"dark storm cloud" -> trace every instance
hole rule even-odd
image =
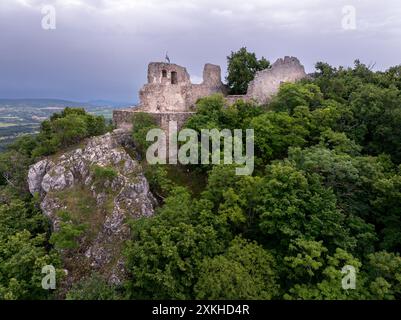
[[[136,100],[137,91],[146,79],[146,66],[149,61],[162,60],[167,49],[173,62],[186,66],[194,80],[199,80],[205,61],[225,66],[226,55],[244,45],[271,60],[286,55],[297,55],[310,73],[316,61],[323,60],[335,65],[350,65],[356,57],[367,63],[376,63],[376,67],[382,69],[401,63],[401,20],[401,5],[398,0],[377,1],[369,0],[330,1],[318,0],[282,0],[278,1],[256,0],[252,1],[214,0],[62,0],[52,1],[30,0],[0,0],[0,97],[54,97],[80,100],[93,99]],[[57,30],[42,30],[42,6],[52,4],[56,8]],[[343,9],[346,5],[354,5],[357,19],[355,31],[342,29]]]

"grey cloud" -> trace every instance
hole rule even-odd
[[[401,5],[398,0],[373,1],[343,0],[332,1],[316,0],[297,1],[293,0],[270,1],[266,0],[241,1],[237,0],[103,0],[53,0],[57,15],[57,29],[50,31],[41,30],[42,7],[50,1],[32,0],[2,0],[0,4],[0,97],[56,97],[81,100],[96,98],[135,101],[137,91],[146,78],[146,66],[149,61],[162,60],[167,49],[174,62],[187,66],[193,78],[199,80],[205,62],[217,63],[225,67],[226,57],[230,52],[244,46],[272,60],[284,55],[297,55],[309,71],[313,70],[314,63],[321,60],[337,65],[350,65],[356,57],[368,63],[375,62],[377,67],[382,69],[400,63]],[[346,30],[341,29],[342,10],[343,5],[355,5],[357,17],[357,30]]]

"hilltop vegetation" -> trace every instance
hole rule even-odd
[[[123,251],[127,259],[128,279],[119,287],[111,287],[96,273],[75,284],[67,294],[67,299],[401,299],[401,66],[394,67],[384,72],[375,72],[356,60],[354,68],[335,68],[325,63],[317,63],[314,77],[294,84],[284,84],[269,105],[257,105],[241,101],[227,107],[222,96],[211,96],[198,101],[196,114],[185,123],[187,128],[245,129],[253,128],[255,132],[255,169],[252,176],[236,176],[234,165],[195,165],[180,167],[144,165],[149,183],[160,204],[156,216],[130,221],[132,234]],[[36,199],[26,192],[26,174],[28,166],[39,158],[73,146],[89,135],[102,134],[108,129],[102,119],[90,116],[81,110],[67,109],[43,124],[39,135],[34,138],[25,138],[12,145],[0,158],[1,187],[0,224],[0,299],[51,299],[51,294],[40,289],[41,270],[38,266],[51,263],[59,270],[62,266],[58,255],[49,242],[50,234],[47,223],[38,209]],[[132,135],[143,158],[147,145],[145,135],[156,123],[141,113],[141,126],[136,126]],[[356,289],[342,289],[343,266],[353,266],[356,271]],[[76,230],[69,230],[64,238],[54,237],[51,242],[73,245],[70,241]],[[94,168],[98,180],[115,175],[114,170]],[[195,191],[189,181],[203,181]]]
[[[207,178],[207,184],[200,196],[194,196],[186,186],[168,178],[163,165],[149,174],[158,192],[163,194],[164,203],[155,217],[133,222],[133,239],[127,250],[132,277],[127,286],[128,298],[166,299],[401,299],[401,259],[399,255],[401,247],[401,174],[400,170],[401,112],[401,67],[395,67],[385,72],[374,72],[357,60],[353,69],[335,68],[319,62],[313,79],[293,84],[285,84],[269,106],[258,106],[240,101],[226,108],[222,96],[207,97],[198,102],[196,115],[189,119],[186,126],[193,129],[210,128],[224,129],[251,128],[255,129],[255,157],[256,169],[253,176],[235,176],[234,166],[191,166],[189,174],[201,171]],[[343,290],[341,269],[348,265],[354,267],[357,273],[356,290]]]
[[[109,121],[112,116],[112,110],[116,106],[109,104],[105,101],[82,103],[61,100],[47,99],[0,99],[0,151],[4,151],[8,145],[16,140],[20,136],[28,134],[37,134],[40,129],[41,122],[47,119],[56,112],[60,112],[67,107],[74,107],[76,108],[84,106],[87,111],[95,115],[103,115]]]
[[[50,119],[42,122],[39,134],[35,136],[24,136],[8,147],[7,151],[0,153],[0,288],[0,299],[46,299],[51,297],[53,293],[42,289],[41,282],[44,275],[41,272],[44,265],[53,265],[58,273],[59,279],[63,278],[62,265],[58,252],[49,244],[50,234],[49,223],[39,208],[38,198],[30,195],[28,190],[27,181],[28,167],[42,157],[53,154],[70,146],[91,135],[103,134],[109,129],[103,117],[95,116],[86,113],[83,109],[75,108],[66,108],[61,113],[53,115]],[[63,239],[57,238],[58,242],[66,242],[71,237],[71,233],[66,233]]]

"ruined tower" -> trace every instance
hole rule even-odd
[[[139,93],[140,103],[134,108],[122,110],[115,110],[113,113],[113,122],[119,128],[128,128],[132,127],[132,115],[136,112],[145,112],[151,114],[155,119],[161,128],[165,129],[170,121],[176,121],[180,127],[195,111],[195,106],[198,99],[218,93],[226,97],[227,104],[231,104],[240,99],[247,101],[253,101],[259,104],[263,104],[268,103],[272,96],[277,93],[282,83],[289,82],[295,82],[307,76],[303,67],[297,58],[293,57],[286,57],[277,60],[270,68],[257,72],[254,79],[249,85],[247,94],[235,96],[227,96],[227,87],[221,82],[221,69],[219,65],[207,64],[204,66],[203,77],[203,82],[199,84],[193,84],[185,67],[175,64],[160,62],[153,62],[148,65],[147,83],[141,89]]]
[[[203,75],[203,82],[200,84],[192,84],[187,69],[175,64],[161,63],[151,62],[148,67],[148,83],[144,85],[139,94],[140,100],[139,108],[143,111],[154,113],[161,112],[190,112],[194,111],[194,105],[199,98],[207,96],[216,93],[226,94],[226,89],[221,80],[221,71],[219,66],[208,64],[205,65]]]

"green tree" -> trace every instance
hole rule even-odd
[[[0,204],[0,239],[13,235],[18,232],[23,230],[27,230],[34,234],[37,233],[43,233],[47,231],[48,227],[46,219],[42,213],[35,207],[33,202],[25,202],[18,199],[13,199],[10,203],[6,204]]]
[[[47,265],[52,265],[56,268],[60,266],[60,262],[58,256],[55,252],[48,253],[45,247],[46,242],[44,234],[32,235],[28,230],[23,230],[7,237],[0,241],[0,299],[14,300],[19,299],[45,299],[51,296],[51,292],[44,290],[41,285],[41,281],[43,277],[41,273],[43,267]],[[57,278],[62,274],[59,269]]]
[[[397,164],[401,163],[401,149],[400,144],[396,142],[401,138],[401,95],[399,90],[394,87],[387,89],[383,89],[373,85],[369,84],[361,86],[359,90],[353,92],[350,98],[350,107],[354,114],[354,121],[347,130],[348,135],[363,147],[363,152],[373,155],[378,155],[382,153],[389,154]]]
[[[260,229],[265,236],[264,243],[271,247],[279,248],[284,251],[293,239],[303,236],[317,240],[324,240],[327,247],[333,249],[338,246],[344,248],[355,246],[355,240],[350,236],[344,214],[336,206],[336,198],[331,190],[324,188],[316,175],[308,175],[298,170],[291,164],[285,162],[271,165],[267,167],[267,172],[264,178],[264,182],[259,190],[260,197],[255,209],[260,216]]]
[[[7,186],[20,196],[24,196],[28,190],[28,186],[26,180],[27,175],[28,171],[28,167],[31,163],[30,158],[23,154],[15,150],[11,150],[0,154],[0,185]]]
[[[269,106],[272,109],[276,111],[286,111],[292,114],[295,108],[299,106],[307,106],[311,111],[321,106],[323,100],[323,96],[318,86],[314,84],[306,84],[302,82],[296,83],[285,83],[281,86],[279,91],[272,101]]]
[[[231,52],[231,55],[227,57],[228,66],[227,69],[227,80],[230,92],[230,94],[245,94],[248,88],[248,84],[254,79],[256,72],[270,67],[270,62],[263,57],[258,60],[255,53],[248,52],[246,47],[242,47],[236,52]]]
[[[66,295],[66,300],[120,300],[121,296],[118,294],[117,289],[114,285],[110,285],[102,276],[96,273],[94,273],[88,277],[81,280],[73,285]]]
[[[149,130],[158,128],[156,122],[152,116],[146,113],[140,112],[134,114],[132,121],[133,121],[133,129],[132,136],[136,147],[140,153],[144,156],[148,147],[154,142],[150,141],[146,141],[146,137]]]
[[[380,246],[382,249],[400,252],[401,248],[401,217],[399,204],[401,200],[401,175],[396,174],[390,177],[380,179],[374,182],[373,186],[376,193],[375,197],[370,199],[374,209],[374,222],[382,240]]]
[[[221,251],[223,244],[218,240],[216,231],[210,226],[196,223],[196,216],[192,210],[193,206],[190,195],[184,188],[177,188],[166,200],[164,205],[156,217],[137,220],[132,222],[133,240],[128,245],[127,251],[128,268],[133,276],[127,283],[128,298],[145,299],[194,299],[193,288],[201,272],[200,265],[203,258],[213,255]]]
[[[255,242],[252,243],[240,238],[235,238],[225,253],[211,258],[205,258],[201,265],[202,273],[195,287],[196,299],[271,299],[277,297],[279,292],[279,286],[276,282],[277,278],[275,261],[272,255]]]
[[[74,144],[80,141],[84,138],[88,136],[88,128],[85,119],[78,115],[72,114],[68,114],[67,116],[60,118],[56,119],[52,124],[54,135],[53,140],[54,138],[59,147],[66,147],[70,145]]]
[[[78,143],[84,139],[91,136],[104,134],[109,129],[106,125],[104,117],[100,116],[96,116],[89,114],[82,108],[66,108],[60,113],[56,113],[51,116],[49,120],[42,122],[40,131],[37,137],[36,147],[32,150],[31,155],[33,159],[55,153],[61,148],[65,148]]]
[[[271,160],[276,159],[282,159],[287,155],[287,151],[290,146],[302,146],[306,144],[306,139],[309,133],[308,129],[297,119],[289,115],[285,112],[267,112],[255,118],[251,121],[251,126],[254,130],[255,138],[255,154],[257,158],[257,165],[266,164]]]
[[[83,234],[87,228],[87,224],[78,224],[73,221],[72,220],[68,212],[64,211],[61,211],[57,213],[61,220],[59,224],[59,228],[57,231],[53,232],[50,238],[49,242],[53,245],[58,249],[74,249],[78,247],[78,243],[79,239]]]
[[[284,299],[325,300],[329,300],[338,299],[342,300],[351,299],[366,299],[371,297],[366,289],[366,276],[361,271],[361,262],[343,249],[337,248],[332,255],[328,255],[328,250],[324,247],[321,241],[307,240],[303,238],[299,238],[291,242],[289,249],[289,255],[284,258],[288,276],[291,280],[290,284],[291,286],[284,295]],[[355,289],[344,289],[342,286],[342,280],[344,276],[342,270],[344,266],[351,266],[355,268],[357,281]]]
[[[383,251],[368,254],[368,264],[366,268],[366,272],[369,277],[369,288],[373,299],[395,299],[399,300],[401,297],[401,258],[398,253],[396,254]]]

